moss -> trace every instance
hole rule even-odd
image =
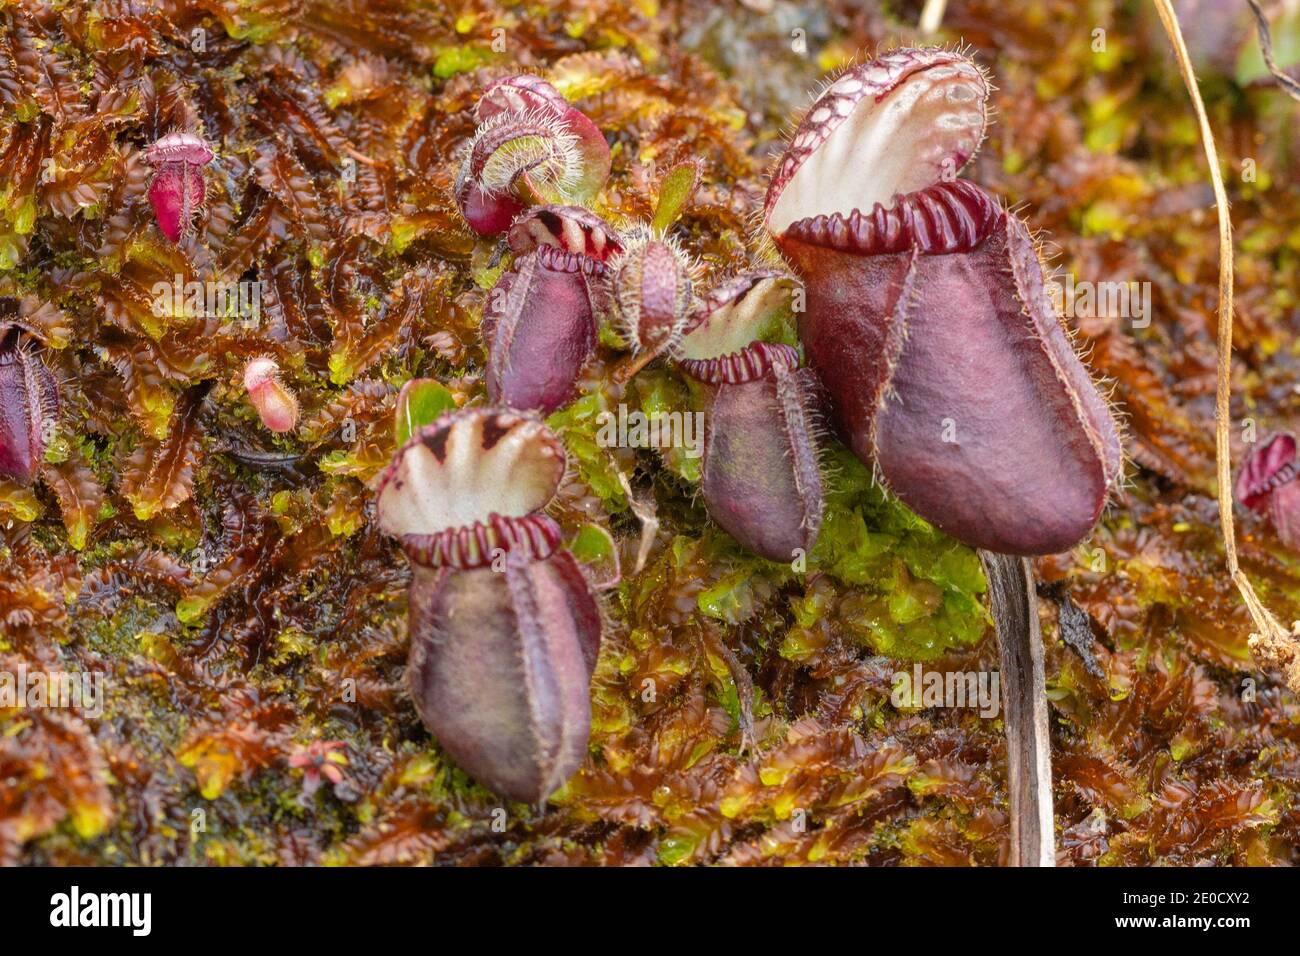
[[[762,260],[747,242],[779,130],[821,75],[912,27],[895,13],[878,23],[841,3],[790,9],[807,31],[807,55],[793,53],[786,21],[693,5],[643,3],[471,4],[448,15],[419,4],[339,2],[299,15],[292,4],[227,4],[226,40],[203,51],[95,1],[76,30],[73,5],[13,10],[15,52],[48,35],[40,60],[71,106],[61,117],[45,90],[18,89],[7,102],[0,222],[0,290],[61,312],[46,348],[66,402],[46,466],[82,465],[103,498],[80,513],[43,480],[29,490],[0,482],[0,654],[105,674],[105,715],[66,723],[24,710],[1,711],[0,858],[39,863],[267,865],[281,863],[995,864],[1006,835],[1000,724],[954,708],[895,708],[890,675],[915,663],[966,672],[996,669],[979,559],[893,501],[839,443],[827,442],[828,505],[820,540],[802,568],[755,560],[709,522],[698,498],[699,462],[680,450],[602,448],[599,417],[623,403],[652,415],[703,408],[704,394],[661,362],[620,388],[611,379],[626,345],[606,326],[578,402],[550,417],[571,455],[570,481],[552,509],[583,561],[607,574],[617,547],[624,577],[602,601],[609,627],[593,681],[590,759],[542,810],[503,803],[456,768],[422,727],[403,689],[407,565],[372,523],[370,485],[398,442],[397,391],[411,377],[434,379],[430,409],[483,401],[480,322],[485,293],[511,259],[461,226],[449,201],[477,90],[508,68],[540,72],[596,120],[612,144],[613,177],[596,206],[614,222],[659,220],[703,265],[702,287]],[[1245,621],[1213,529],[1212,305],[1217,269],[1213,230],[1200,215],[1204,159],[1170,59],[1133,5],[1052,0],[1023,11],[983,3],[970,38],[996,77],[998,116],[980,173],[1061,246],[1061,265],[1081,278],[1158,281],[1156,320],[1142,331],[1080,315],[1066,318],[1129,417],[1129,483],[1084,547],[1038,561],[1038,575],[1084,611],[1099,675],[1061,637],[1052,596],[1042,599],[1063,857],[1070,864],[1296,863],[1297,702],[1249,664]],[[1295,259],[1300,231],[1289,100],[1202,70],[1213,124],[1255,159],[1256,181],[1230,177],[1238,242],[1240,409],[1266,428],[1287,425],[1300,348],[1289,315],[1300,296]],[[194,243],[179,250],[157,237],[130,153],[193,118],[222,152]],[[218,273],[270,281],[260,327],[153,313],[146,294],[155,280]],[[238,387],[241,364],[261,352],[277,356],[303,400],[304,427],[290,437],[265,434]],[[1242,561],[1275,605],[1300,618],[1299,566],[1264,527],[1243,515]],[[98,53],[108,21],[162,47],[129,76]],[[327,740],[346,747],[345,780],[305,796],[304,748]],[[45,158],[60,172],[84,171],[93,194],[68,218],[38,174]],[[432,278],[422,307],[394,311],[395,284],[428,269]],[[660,523],[644,569],[634,566],[642,529],[628,494]],[[685,162],[700,164],[698,186],[670,177]],[[115,106],[87,80],[130,89]],[[101,108],[104,135],[75,126]],[[1105,51],[1090,49],[1097,22],[1109,24]],[[298,115],[267,132],[264,116]],[[793,322],[769,337],[794,342]]]

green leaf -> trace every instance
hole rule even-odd
[[[673,166],[665,175],[660,185],[660,190],[652,225],[658,232],[665,232],[679,217],[687,205],[699,181],[700,175],[700,168],[697,162],[689,161]]]
[[[192,624],[200,620],[207,612],[210,602],[202,596],[188,596],[180,600],[175,607],[175,613],[178,620],[184,624]]]
[[[598,587],[609,587],[617,584],[621,576],[619,555],[616,543],[608,530],[602,526],[594,523],[587,523],[581,527],[569,545],[570,552],[582,563],[587,566]]]
[[[397,448],[402,447],[417,430],[435,421],[445,412],[456,408],[456,402],[451,392],[435,379],[417,378],[408,381],[402,388],[397,399],[395,417],[395,438]]]

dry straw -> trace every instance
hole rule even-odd
[[[1228,570],[1250,613],[1256,629],[1248,641],[1253,654],[1260,663],[1280,670],[1291,690],[1300,692],[1300,622],[1287,629],[1261,601],[1248,578],[1239,566],[1236,544],[1229,457],[1230,380],[1233,326],[1233,255],[1232,230],[1227,197],[1214,138],[1177,18],[1168,0],[1153,0],[1165,31],[1169,38],[1196,114],[1215,196],[1219,231],[1219,277],[1216,410],[1216,462],[1219,514]]]

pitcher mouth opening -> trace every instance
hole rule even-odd
[[[568,462],[561,441],[537,418],[501,407],[452,411],[416,433],[398,452],[381,478],[375,504],[381,528],[400,539],[412,559],[425,565],[467,567],[489,563],[493,550],[523,549],[536,558],[550,555],[560,543],[558,527],[540,511],[549,504],[562,482]]]
[[[792,277],[776,271],[761,270],[740,274],[723,283],[703,298],[696,307],[691,323],[676,349],[675,357],[682,372],[708,385],[739,384],[757,379],[775,370],[790,372],[799,366],[800,358],[797,348],[779,341],[786,325],[794,316],[793,298],[799,285]]]
[[[508,246],[518,257],[532,252],[548,251],[554,259],[574,260],[581,263],[579,267],[587,274],[604,275],[605,264],[623,251],[623,244],[613,228],[600,217],[583,207],[550,205],[532,208],[515,220],[507,235]]]
[[[957,174],[979,149],[987,122],[988,81],[978,67],[956,52],[935,49],[896,51],[849,70],[825,90],[805,116],[773,176],[764,206],[767,231],[780,237],[797,224],[838,216],[844,235],[851,238],[862,223],[887,217],[899,205],[898,199],[943,183],[952,186]]]

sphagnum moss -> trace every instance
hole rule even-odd
[[[698,162],[701,178],[669,232],[703,266],[702,289],[752,266],[749,238],[782,120],[822,73],[912,27],[849,3],[784,10],[806,27],[800,54],[783,22],[711,5],[559,2],[524,17],[477,0],[454,15],[391,0],[299,5],[186,1],[166,6],[19,3],[0,22],[0,283],[57,383],[64,408],[33,483],[0,482],[0,666],[105,674],[103,717],[0,705],[0,860],[63,863],[998,863],[1008,835],[1000,727],[968,709],[894,706],[896,671],[994,671],[976,556],[885,497],[842,445],[824,452],[825,520],[803,570],[751,556],[709,520],[689,458],[599,444],[599,411],[694,393],[667,361],[617,385],[618,335],[602,325],[575,402],[550,416],[574,463],[550,512],[568,536],[593,523],[621,542],[623,579],[603,603],[606,636],[590,687],[592,732],[586,761],[542,811],[503,801],[471,780],[429,737],[404,691],[408,568],[372,515],[370,483],[392,457],[398,391],[412,377],[436,379],[460,407],[483,397],[481,324],[495,272],[511,262],[462,224],[454,188],[477,101],[492,81],[522,73],[543,77],[605,135],[612,169],[592,211],[614,225],[654,220],[666,171]],[[1132,485],[1083,546],[1037,564],[1090,622],[1066,644],[1044,599],[1061,863],[1295,863],[1296,701],[1249,664],[1243,611],[1224,582],[1213,522],[1207,310],[1215,282],[1215,249],[1185,220],[1199,205],[1200,156],[1170,98],[1183,95],[1149,22],[1116,3],[1105,57],[1089,52],[1095,8],[1051,0],[1034,23],[1001,4],[954,5],[946,24],[998,78],[999,119],[969,178],[1032,209],[1079,277],[1173,275],[1144,331],[1085,314],[1071,320],[1129,416]],[[1287,305],[1300,297],[1286,237],[1298,226],[1285,114],[1263,92],[1207,93],[1213,123],[1241,131],[1263,176],[1234,194],[1244,349],[1241,411],[1282,430],[1297,365]],[[189,232],[173,243],[154,223],[148,146],[177,131],[198,134],[213,150]],[[1296,561],[1258,520],[1244,516],[1240,559],[1276,605],[1298,616]],[[258,321],[154,307],[155,288],[180,282],[257,284]],[[243,391],[242,370],[256,357],[273,358],[301,406],[293,433],[268,432]],[[644,568],[634,562],[641,526],[632,505],[661,523]],[[1136,88],[1124,78],[1142,63],[1152,81]]]

